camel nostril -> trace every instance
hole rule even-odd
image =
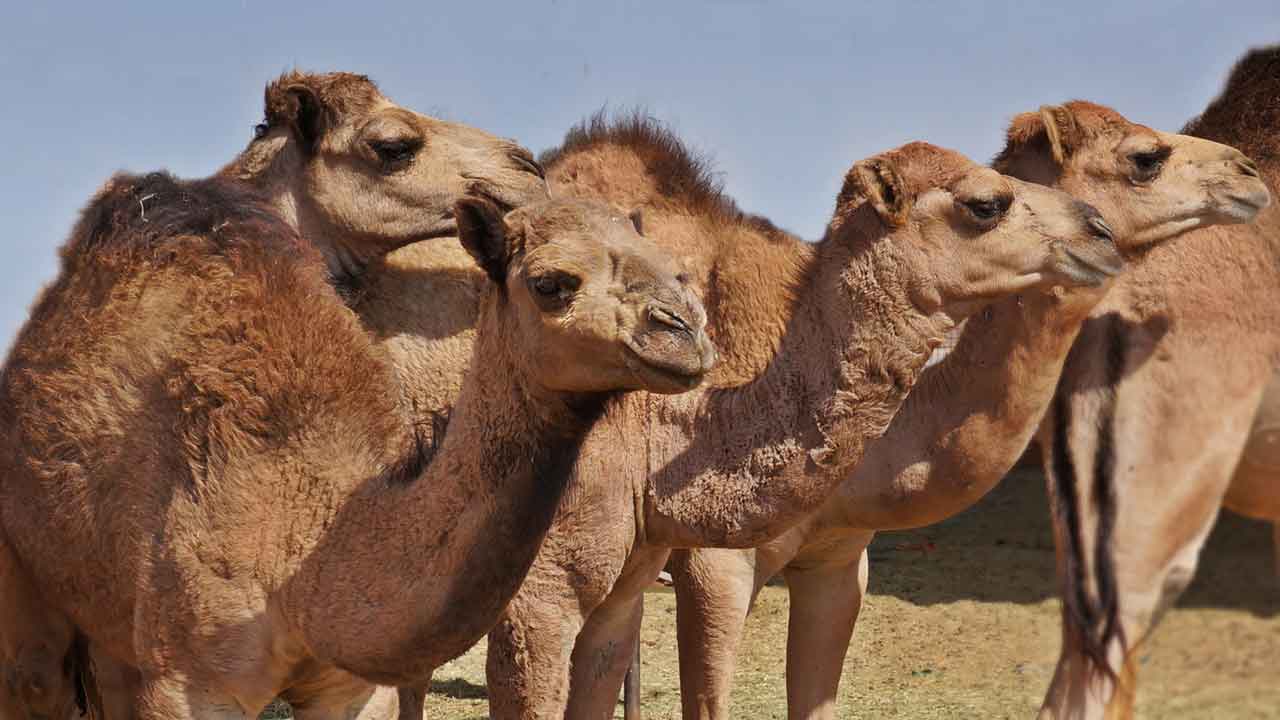
[[[1089,218],[1087,222],[1094,236],[1106,242],[1110,243],[1114,243],[1114,232],[1099,214]]]
[[[1255,162],[1247,157],[1237,161],[1236,164],[1241,173],[1249,177],[1260,178],[1260,172]]]
[[[651,305],[648,310],[648,316],[653,322],[679,330],[692,335],[693,331],[692,327],[679,315],[667,307],[656,305]]]

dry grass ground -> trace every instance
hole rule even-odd
[[[839,702],[841,718],[1032,718],[1049,680],[1058,649],[1058,602],[1054,594],[1053,552],[1040,473],[1025,470],[1014,475],[976,507],[947,522],[919,531],[884,534],[872,547],[870,590],[846,662]],[[1139,718],[1215,719],[1280,718],[1280,586],[1272,576],[1269,528],[1232,516],[1224,516],[1213,534],[1196,581],[1141,654]],[[786,588],[767,587],[750,619],[732,697],[735,718],[785,718],[783,670],[787,615]],[[653,720],[679,717],[678,676],[674,627],[674,597],[668,592],[648,594],[642,640],[644,717]],[[486,718],[483,644],[437,672],[427,708],[431,720]],[[899,548],[920,544],[926,538],[935,544],[931,553]]]

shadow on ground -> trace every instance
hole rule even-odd
[[[1043,477],[1038,470],[1030,469],[1015,471],[977,505],[951,519],[923,529],[879,534],[871,547],[870,594],[891,595],[921,606],[967,600],[990,602],[1038,603],[1057,594],[1053,544]],[[1274,577],[1270,525],[1223,512],[1204,551],[1196,578],[1179,603],[1180,607],[1239,609],[1264,618],[1280,615],[1280,584]]]

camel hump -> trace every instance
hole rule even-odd
[[[232,247],[249,245],[277,251],[299,250],[302,246],[294,231],[275,213],[265,199],[245,183],[221,177],[189,181],[179,180],[166,171],[143,174],[117,173],[103,186],[86,207],[77,228],[62,252],[65,261],[72,262],[120,252],[150,255],[153,262],[172,258],[175,239],[195,237],[204,239],[204,249],[224,256]]]
[[[1229,144],[1244,152],[1262,165],[1270,165],[1280,159],[1280,103],[1275,100],[1280,94],[1280,43],[1250,50],[1237,61],[1219,95],[1203,112],[1184,127],[1183,133]]]

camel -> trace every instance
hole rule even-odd
[[[1275,380],[1280,354],[1280,209],[1272,203],[1252,225],[1199,229],[1180,242],[1154,246],[1093,312],[1067,360],[1057,394],[1038,436],[1049,481],[1063,601],[1063,649],[1040,715],[1046,718],[1132,717],[1138,659],[1142,643],[1193,578],[1200,550],[1224,501],[1245,512],[1277,497],[1276,477],[1253,469],[1269,463],[1267,434],[1274,405],[1258,410]],[[1234,67],[1220,96],[1184,128],[1184,133],[1236,146],[1259,162],[1255,169],[1276,193],[1280,184],[1280,45],[1249,51]],[[1042,149],[1005,156],[996,167],[1089,197],[1090,177],[1075,156],[1070,131],[1052,145],[1063,149],[1052,158]]]
[[[886,432],[820,510],[771,541],[751,550],[698,549],[674,551],[670,565],[676,589],[683,713],[685,718],[730,718],[729,692],[744,623],[758,592],[771,577],[784,573],[790,599],[786,684],[790,718],[832,718],[844,659],[865,592],[869,573],[867,547],[877,531],[929,525],[964,510],[990,491],[1017,461],[1050,404],[1069,351],[1082,326],[1111,286],[1078,286],[1023,293],[968,321],[952,351],[930,367]],[[1022,124],[1037,121],[1083,133],[1072,149],[1076,161],[1090,167],[1088,202],[1101,210],[1112,225],[1119,250],[1126,255],[1142,254],[1155,243],[1174,240],[1190,227],[1250,221],[1269,196],[1247,157],[1234,149],[1202,139],[1159,132],[1130,123],[1110,109],[1075,101],[1020,118],[1010,135],[1011,153],[1027,142]],[[1127,162],[1129,156],[1158,151],[1169,172],[1147,172]]]
[[[366,77],[342,73],[315,75],[291,71],[268,85],[265,95],[265,122],[258,126],[249,148],[222,172],[222,176],[244,180],[269,197],[276,211],[321,251],[331,280],[348,298],[361,295],[355,278],[366,265],[380,262],[381,254],[420,240],[454,235],[453,204],[463,193],[481,194],[504,208],[547,197],[543,172],[526,149],[476,129],[414,113],[387,100]],[[73,652],[71,626],[35,592],[10,549],[0,541],[0,661],[5,673],[0,689],[0,717],[67,717],[78,701],[83,709],[86,689],[77,676],[88,664],[84,646]],[[425,444],[434,445],[431,423],[416,429]],[[480,285],[472,284],[469,299],[473,306]],[[108,657],[95,651],[96,665],[104,665]]]
[[[1119,268],[1108,230],[1094,210],[1065,195],[1041,196],[953,152],[917,142],[854,164],[847,175],[824,240],[808,244],[742,212],[709,180],[707,170],[675,137],[644,117],[610,120],[601,116],[570,132],[561,148],[543,156],[553,194],[605,199],[618,208],[642,207],[647,234],[682,259],[711,316],[709,326],[723,359],[703,390],[678,398],[631,397],[635,411],[597,424],[584,445],[584,459],[530,574],[489,639],[487,670],[490,711],[494,717],[608,717],[633,648],[642,590],[656,578],[672,546],[754,546],[821,505],[826,495],[859,461],[866,444],[882,433],[935,346],[963,319],[1014,293],[1050,284],[1100,284]],[[852,389],[874,379],[874,391]],[[645,443],[623,442],[643,432]],[[853,395],[836,394],[843,383]]]
[[[6,453],[15,460],[6,476],[3,520],[7,540],[37,589],[93,644],[139,672],[138,718],[251,718],[282,693],[302,718],[383,717],[394,710],[394,696],[376,696],[370,682],[413,684],[484,636],[514,593],[550,523],[586,432],[626,390],[677,393],[696,387],[715,361],[703,309],[669,258],[639,236],[630,220],[601,204],[551,199],[505,213],[488,198],[460,199],[451,213],[459,240],[490,281],[480,300],[473,361],[455,405],[448,435],[434,448],[424,445],[400,411],[391,365],[329,281],[324,258],[247,185],[221,177],[189,183],[154,174],[115,177],[93,198],[63,252],[63,272],[37,303],[12,352],[1,386]],[[40,556],[50,546],[81,561],[58,564]]]

